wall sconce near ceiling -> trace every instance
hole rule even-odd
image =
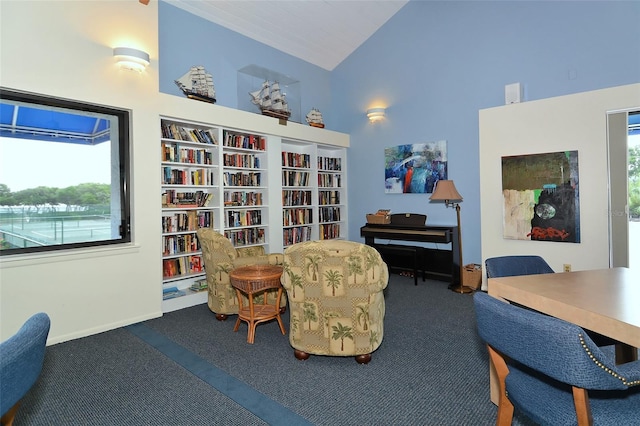
[[[379,107],[375,108],[372,108],[367,110],[367,116],[370,122],[373,123],[383,120],[385,117],[385,108]]]
[[[113,54],[121,68],[142,72],[150,63],[150,58],[148,53],[137,49],[124,47],[117,47],[113,49]]]

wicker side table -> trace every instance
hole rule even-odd
[[[234,269],[230,274],[231,285],[235,288],[238,296],[239,306],[238,318],[234,328],[234,332],[238,331],[241,321],[246,321],[248,325],[248,332],[247,343],[254,343],[256,324],[276,319],[283,335],[286,332],[281,319],[280,307],[280,303],[283,291],[280,280],[283,269],[281,266],[269,265],[251,265]],[[277,290],[276,302],[272,304],[268,302],[267,292],[271,290]],[[249,306],[244,306],[243,301],[242,292],[248,296]],[[255,297],[262,294],[262,303],[256,303]]]

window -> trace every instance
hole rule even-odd
[[[130,111],[48,97],[0,88],[0,255],[9,255],[126,243],[131,242],[129,179],[129,133]]]

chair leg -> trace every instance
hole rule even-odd
[[[299,360],[307,360],[310,356],[310,354],[306,352],[296,349],[294,349],[294,356]]]
[[[370,353],[366,354],[357,355],[356,354],[355,359],[358,364],[368,364],[371,360],[372,357]]]
[[[623,343],[615,343],[615,354],[616,364],[623,364],[629,362],[634,361],[638,359],[638,349]]]
[[[19,407],[20,401],[19,401],[15,404],[3,415],[2,416],[0,420],[0,424],[4,426],[12,426],[15,418],[15,416]]]
[[[499,392],[498,414],[496,421],[496,426],[510,426],[512,423],[514,408],[506,394],[506,388],[505,381],[506,377],[509,372],[508,367],[502,355],[492,348],[491,346],[487,345],[490,357],[496,370],[498,378]]]
[[[593,426],[593,419],[591,411],[590,406],[587,390],[585,389],[572,386],[572,390],[577,419],[578,426]]]

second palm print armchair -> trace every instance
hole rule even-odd
[[[262,246],[241,247],[235,248],[228,238],[211,228],[202,228],[196,231],[202,251],[208,286],[208,308],[215,313],[218,320],[226,320],[229,314],[238,314],[238,301],[236,291],[231,285],[229,273],[234,269],[242,266],[262,264],[282,265],[283,253],[267,254]],[[284,310],[286,303],[286,299],[282,298],[280,309]],[[276,298],[275,291],[267,297]]]
[[[385,311],[383,290],[387,285],[389,276],[387,266],[374,248],[360,243],[341,240],[322,240],[295,244],[286,249],[284,255],[284,270],[281,281],[287,293],[290,315],[290,342],[298,359],[306,359],[311,355],[354,356],[359,363],[369,363],[372,354],[381,344],[383,337],[383,322]]]

